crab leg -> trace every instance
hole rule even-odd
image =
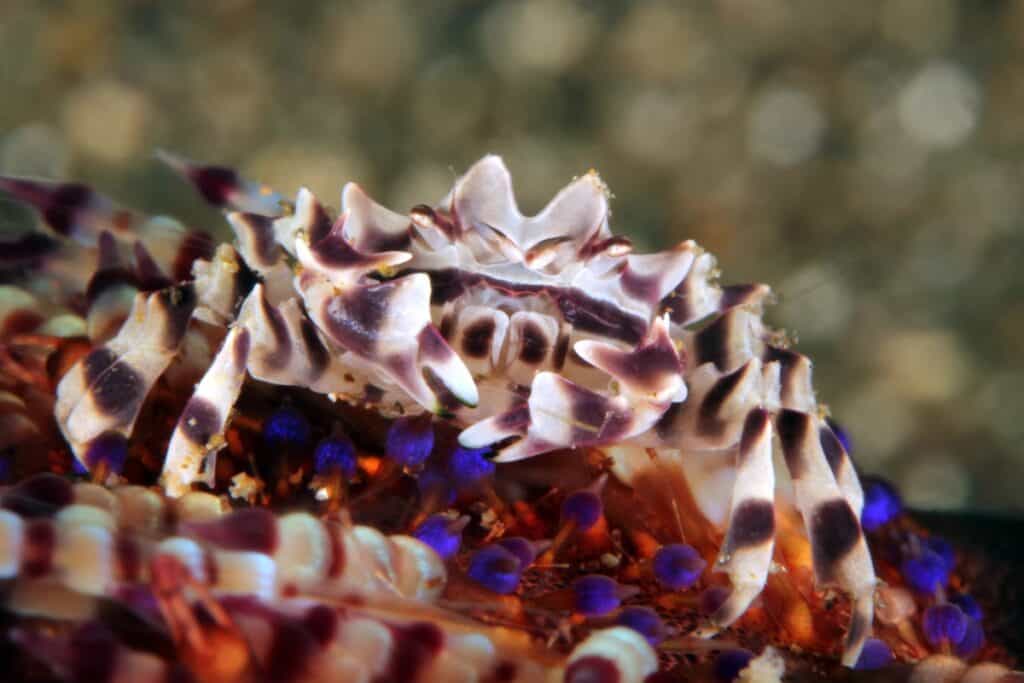
[[[212,486],[215,470],[215,452],[224,445],[223,436],[231,409],[238,396],[245,378],[247,362],[250,350],[250,334],[244,327],[234,327],[229,332],[209,369],[197,386],[180,417],[169,444],[161,478],[166,492],[173,497],[181,496],[189,490],[191,482],[198,480]]]
[[[837,483],[821,445],[816,418],[806,413],[792,410],[782,410],[776,419],[776,425],[781,441],[786,464],[794,484],[795,503],[803,518],[811,545],[814,570],[817,583],[822,586],[835,584],[850,595],[853,601],[853,611],[842,658],[843,663],[848,666],[854,665],[870,632],[873,615],[873,603],[876,580],[870,556],[857,514]]]
[[[744,613],[752,600],[758,596],[765,585],[771,561],[774,544],[774,493],[775,481],[772,457],[772,426],[768,413],[762,409],[755,409],[749,413],[744,423],[737,456],[736,480],[734,485],[727,534],[718,559],[717,568],[728,573],[733,587],[732,592],[711,618],[713,623],[722,627],[727,626]]]
[[[193,286],[187,284],[148,294],[138,294],[128,318],[117,334],[110,342],[93,350],[66,373],[58,386],[55,413],[59,426],[78,458],[82,457],[90,442],[105,432],[113,431],[129,437],[145,398],[157,380],[174,358],[185,334],[197,299]]]

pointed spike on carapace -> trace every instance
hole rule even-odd
[[[452,212],[466,229],[479,225],[487,225],[502,232],[517,242],[520,241],[519,227],[524,219],[516,204],[510,174],[501,157],[492,154],[486,156],[477,162],[460,178],[456,182],[448,201],[442,204],[450,206]]]
[[[391,250],[404,250],[409,245],[411,221],[410,217],[390,210],[374,201],[359,184],[349,182],[344,185],[341,195],[341,206],[344,219],[342,233],[345,239],[356,249],[362,252],[370,253]]]

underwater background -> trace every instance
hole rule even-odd
[[[524,212],[540,209],[554,189],[593,166],[614,191],[612,228],[650,250],[692,237],[719,257],[724,282],[767,281],[779,296],[767,319],[790,332],[816,364],[815,385],[835,416],[851,433],[859,467],[894,478],[911,506],[1024,511],[1024,274],[1024,3],[992,0],[719,0],[702,2],[434,1],[308,2],[268,6],[245,0],[175,3],[0,0],[0,173],[86,180],[106,194],[149,212],[170,212],[209,228],[223,223],[151,155],[160,146],[203,161],[228,163],[290,195],[301,181],[330,204],[350,178],[397,211],[441,199],[458,171],[489,151],[506,156]],[[33,225],[28,211],[0,199],[0,234],[13,234]]]

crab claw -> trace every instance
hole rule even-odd
[[[306,271],[296,279],[311,318],[331,341],[372,364],[376,370],[395,383],[426,409],[436,413],[448,412],[458,405],[475,406],[479,399],[477,387],[469,370],[430,321],[430,280],[426,274],[419,273],[391,280],[338,288],[315,271]]]
[[[496,447],[495,462],[511,462],[558,449],[620,442],[651,427],[663,413],[666,407],[641,402],[634,405],[624,396],[610,398],[572,382],[553,372],[541,372],[536,375],[527,404],[472,425],[460,434],[459,443],[468,448]]]
[[[626,351],[607,343],[594,340],[586,340],[575,343],[574,349],[580,357],[607,373],[620,384],[625,394],[640,400],[656,403],[677,403],[686,399],[687,391],[684,379],[684,364],[671,338],[667,318],[661,317],[655,319],[646,336],[634,350]]]
[[[345,216],[324,238],[310,245],[301,235],[295,241],[296,257],[303,268],[315,271],[337,287],[345,287],[356,283],[366,274],[398,265],[410,260],[412,256],[409,252],[393,251],[374,253],[365,253],[358,251],[342,236],[340,228]]]

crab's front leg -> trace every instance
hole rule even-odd
[[[620,394],[610,397],[587,388],[552,372],[540,372],[534,376],[527,402],[506,412],[478,422],[462,432],[459,439],[464,447],[479,448],[499,444],[497,462],[510,462],[560,448],[619,443],[649,430],[665,413],[671,405],[686,399],[687,391],[683,378],[684,364],[669,334],[667,321],[660,318],[655,320],[644,339],[634,349],[624,350],[607,343],[590,340],[576,342],[575,351],[589,363],[608,374],[619,386]]]
[[[787,468],[793,481],[795,502],[803,518],[811,545],[814,571],[817,585],[836,585],[852,597],[853,611],[842,658],[843,664],[854,666],[872,629],[874,591],[877,583],[871,559],[855,508],[858,501],[851,502],[837,482],[844,469],[853,467],[847,458],[830,462],[822,445],[822,429],[828,429],[817,417],[800,411],[783,409],[775,419]]]
[[[736,474],[725,541],[720,552],[717,567],[727,573],[732,584],[732,592],[711,617],[712,624],[719,627],[728,626],[745,612],[748,606],[763,590],[771,564],[775,533],[774,504],[775,479],[772,458],[772,424],[768,413],[760,407],[751,411],[745,419],[737,453]]]
[[[336,228],[330,234],[310,246],[301,235],[296,241],[296,253],[303,269],[296,279],[296,287],[302,295],[308,314],[329,341],[371,365],[375,371],[397,385],[421,406],[434,413],[449,412],[461,405],[475,406],[480,398],[472,374],[431,321],[431,283],[426,273],[416,273],[381,282],[364,278],[364,273],[399,263],[406,258],[398,252],[363,254],[355,250]]]
[[[228,332],[212,364],[197,386],[180,417],[169,444],[161,478],[166,494],[177,497],[189,492],[192,482],[199,480],[212,486],[215,470],[214,455],[224,445],[223,436],[231,410],[241,390],[245,377],[250,348],[250,333],[245,327],[235,326]]]
[[[174,358],[187,330],[189,320],[197,303],[196,292],[190,283],[147,294],[138,294],[127,319],[115,337],[105,344],[94,349],[74,366],[58,384],[55,415],[61,430],[79,460],[87,460],[86,455],[90,444],[104,433],[115,432],[129,437],[143,403],[151,388]]]

